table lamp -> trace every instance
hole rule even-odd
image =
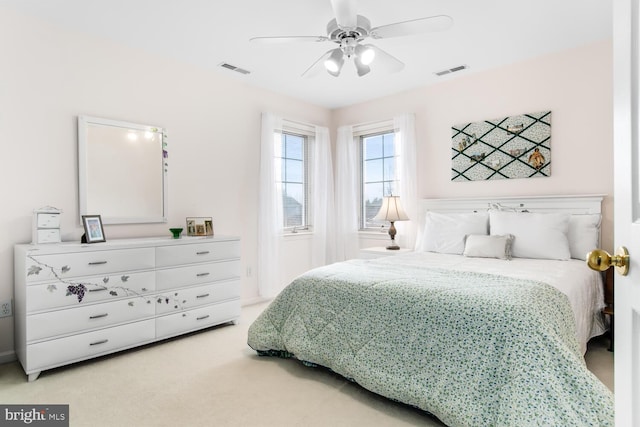
[[[382,206],[377,214],[373,219],[376,220],[389,221],[391,225],[388,232],[391,239],[391,244],[385,248],[391,250],[398,250],[401,248],[395,244],[395,240],[396,230],[393,222],[397,221],[410,220],[400,203],[399,196],[390,195],[383,198]]]

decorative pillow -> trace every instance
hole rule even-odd
[[[420,246],[416,248],[416,251],[426,251],[450,254],[462,254],[464,247],[465,236],[472,234],[488,235],[488,215],[486,212],[478,213],[444,214],[433,212],[427,212],[424,231]]]
[[[599,241],[601,222],[601,214],[574,214],[570,216],[568,232],[568,236],[571,258],[586,260],[586,254],[599,246]]]
[[[506,212],[491,210],[489,214],[491,235],[501,235],[510,234],[514,236],[514,241],[512,247],[512,253],[513,257],[544,259],[567,260],[571,257],[568,238],[569,219],[571,215],[562,213],[526,213]]]
[[[509,234],[504,236],[492,235],[470,235],[466,236],[465,245],[463,255],[469,257],[497,258],[500,259],[511,259],[511,250],[514,236]]]

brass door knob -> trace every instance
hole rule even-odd
[[[588,266],[592,269],[598,271],[604,271],[613,266],[615,267],[618,273],[624,276],[628,274],[629,268],[629,254],[626,247],[622,246],[616,250],[615,256],[610,255],[607,251],[600,249],[596,249],[588,253],[586,260]]]

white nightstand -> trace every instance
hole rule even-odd
[[[407,248],[401,248],[397,250],[389,250],[383,246],[381,247],[374,247],[364,248],[360,250],[359,257],[362,259],[372,259],[387,256],[394,256],[411,252],[414,250]]]

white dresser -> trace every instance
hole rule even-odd
[[[30,381],[35,380],[41,371],[152,342],[226,322],[235,322],[240,314],[240,240],[236,237],[217,237],[203,237],[123,239],[94,244],[66,243],[39,245],[28,244],[15,246],[15,341],[16,353]]]

